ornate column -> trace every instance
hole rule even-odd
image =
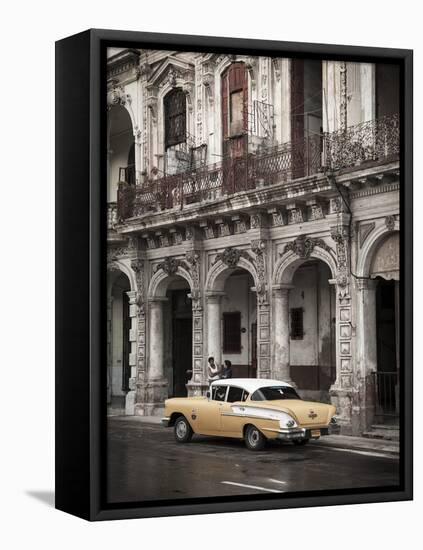
[[[145,263],[142,258],[138,258],[131,261],[131,267],[135,274],[137,289],[135,304],[133,307],[137,310],[137,338],[136,361],[137,366],[136,373],[136,401],[134,411],[135,415],[145,415],[144,406],[146,399],[145,388],[146,390],[146,367],[145,363],[146,351],[146,313],[145,290],[145,273],[144,271]]]
[[[136,347],[137,341],[137,291],[128,291],[126,293],[129,299],[129,316],[131,320],[131,325],[129,333],[129,343],[130,347],[129,360],[130,373],[129,384],[129,391],[126,395],[125,402],[125,415],[134,415],[134,411],[136,396],[136,379],[137,371],[136,373],[137,359]]]
[[[162,413],[164,409],[164,402],[168,395],[168,380],[164,377],[163,349],[164,345],[163,338],[163,303],[168,298],[157,298],[149,300],[148,347],[149,346],[148,360],[147,379],[145,392],[146,394],[146,402],[144,408],[144,415],[158,415]]]
[[[222,360],[221,326],[221,300],[224,295],[224,292],[213,291],[206,295],[207,301],[207,327],[208,357],[213,356],[216,364],[220,365]]]
[[[165,298],[157,298],[149,302],[149,358],[148,381],[158,380],[162,379],[164,374],[163,367],[163,301],[168,300]]]
[[[354,372],[353,337],[353,319],[351,289],[351,278],[349,256],[351,254],[349,238],[349,226],[350,214],[346,213],[343,201],[339,197],[331,201],[331,214],[326,217],[330,225],[331,236],[336,245],[337,270],[335,279],[330,281],[336,287],[336,380],[330,389],[331,401],[337,408],[337,414],[342,432],[347,435],[357,435],[360,431],[360,410],[358,382],[358,373]]]
[[[204,391],[208,388],[208,385],[204,370],[204,365],[203,350],[204,346],[203,325],[203,316],[202,295],[200,287],[200,274],[201,254],[200,250],[192,249],[186,251],[186,261],[192,280],[192,285],[190,297],[192,301],[192,379],[187,383],[188,396],[202,395]]]
[[[273,364],[272,377],[289,383],[293,383],[291,379],[290,370],[290,344],[289,321],[289,291],[294,287],[290,285],[281,284],[273,286],[274,316],[273,314],[274,324]]]
[[[377,281],[366,279],[359,279],[356,281],[357,295],[357,316],[356,320],[357,334],[357,347],[356,351],[357,365],[357,372],[359,380],[359,388],[361,395],[361,400],[363,411],[363,418],[361,424],[361,428],[363,431],[370,428],[373,422],[374,412],[374,380],[372,375],[377,369],[377,345],[376,322],[376,295]]]

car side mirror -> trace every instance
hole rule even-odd
[[[209,390],[208,392],[207,390],[206,395],[207,399],[210,399],[210,395],[211,395]]]

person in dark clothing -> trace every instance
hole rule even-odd
[[[232,378],[232,364],[230,360],[225,360],[224,363],[223,370],[222,368],[222,373],[221,377],[224,379]]]

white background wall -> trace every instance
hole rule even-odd
[[[338,0],[293,2],[267,1],[251,6],[241,0],[211,4],[209,8],[195,0],[178,3],[163,0],[159,3],[128,0],[122,6],[111,0],[56,2],[17,2],[3,4],[1,42],[3,84],[1,88],[1,223],[2,249],[1,287],[2,339],[0,497],[1,516],[0,545],[8,549],[62,549],[87,548],[114,549],[126,546],[137,548],[216,548],[214,532],[218,531],[225,548],[264,548],[269,544],[285,547],[326,549],[340,546],[344,550],[363,548],[399,549],[407,545],[415,549],[421,537],[423,459],[421,432],[423,414],[421,406],[416,407],[416,502],[231,514],[90,524],[57,511],[42,500],[52,500],[54,452],[54,338],[53,333],[54,290],[53,249],[54,221],[53,181],[54,121],[54,40],[92,27],[234,36],[302,41],[416,48],[416,98],[423,97],[422,75],[421,18],[418,13],[418,4],[411,0],[376,2],[357,0],[354,5],[340,4]],[[423,204],[421,163],[417,162],[415,172],[415,204]],[[421,347],[416,345],[415,382],[419,389],[423,384]],[[422,151],[421,101],[416,106],[416,151]],[[422,311],[422,285],[415,284],[416,312]],[[422,216],[417,220],[415,241],[423,241]],[[421,265],[421,256],[416,255],[416,275]],[[41,500],[30,495],[34,492],[44,495]]]

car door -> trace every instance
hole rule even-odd
[[[248,396],[248,392],[242,388],[235,386],[230,386],[227,393],[225,402],[220,410],[221,415],[220,424],[222,435],[226,435],[232,437],[242,437],[242,435],[244,420],[241,413],[234,412],[233,405],[238,405],[241,411],[243,403]]]
[[[198,408],[198,433],[209,435],[221,435],[221,430],[220,421],[222,408],[225,404],[225,400],[227,391],[227,385],[214,385],[211,389],[211,394],[210,398],[201,402],[201,407]]]

